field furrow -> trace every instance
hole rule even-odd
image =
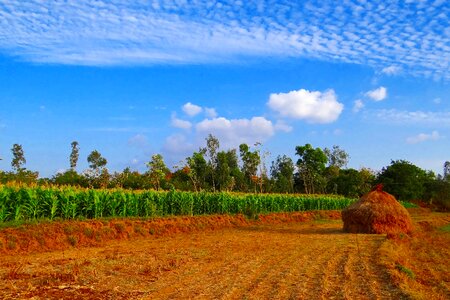
[[[342,222],[329,220],[273,225],[257,225],[200,232],[182,233],[170,236],[111,242],[108,246],[76,249],[23,255],[19,265],[14,256],[5,256],[0,266],[0,295],[2,299],[28,299],[33,297],[44,299],[187,299],[191,298],[212,299],[388,299],[401,294],[390,284],[387,275],[376,263],[376,252],[384,237],[379,235],[359,235],[357,246],[353,235],[342,233]]]

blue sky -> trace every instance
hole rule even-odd
[[[169,166],[173,166],[204,144],[204,138],[210,133],[220,138],[222,149],[261,142],[272,158],[284,153],[295,159],[295,146],[310,143],[316,147],[340,146],[350,154],[349,168],[369,167],[377,171],[394,159],[405,159],[423,168],[442,173],[443,162],[450,159],[450,4],[445,1],[313,1],[14,1],[0,1],[0,158],[0,170],[10,170],[11,148],[14,143],[22,144],[27,161],[26,168],[40,171],[41,176],[50,176],[69,167],[70,143],[75,139],[80,145],[79,172],[87,168],[86,157],[95,148],[108,159],[108,167],[112,172],[127,167],[143,171],[152,154],[161,152]]]

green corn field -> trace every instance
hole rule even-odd
[[[214,214],[242,214],[254,216],[261,213],[286,212],[316,210],[341,210],[356,200],[332,195],[265,194],[208,193],[203,191],[199,193],[175,191],[164,192],[150,191],[134,191],[115,189],[94,190],[71,187],[38,187],[0,186],[0,222],[13,221],[24,221],[40,219],[88,219],[110,217],[152,217],[173,216],[177,215],[186,216]]]

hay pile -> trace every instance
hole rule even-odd
[[[408,212],[392,195],[382,191],[382,186],[378,185],[375,189],[361,197],[360,200],[354,203],[350,206],[342,211],[342,219],[344,223],[344,231],[354,233],[386,233],[390,234],[409,233],[412,231],[412,223],[411,218]]]

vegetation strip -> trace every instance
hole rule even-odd
[[[331,195],[277,194],[257,194],[189,192],[175,191],[164,192],[152,191],[132,191],[117,189],[109,189],[97,190],[68,187],[62,188],[0,186],[0,222],[15,221],[25,221],[41,219],[89,219],[111,217],[145,217],[186,216],[219,214],[243,214],[250,217],[263,213],[304,211],[317,210],[340,210],[353,203],[355,199]]]

